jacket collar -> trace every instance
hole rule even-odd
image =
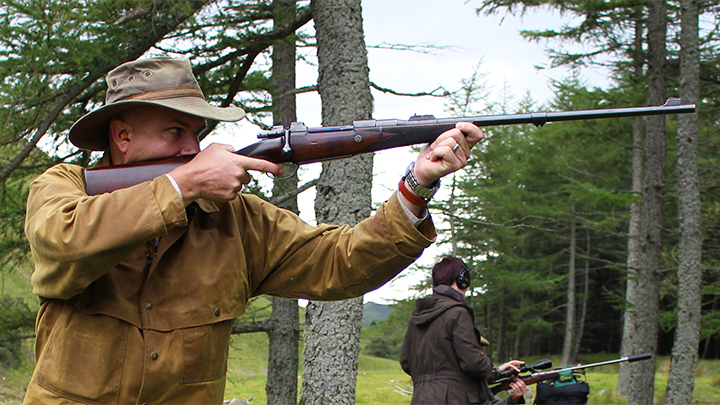
[[[466,302],[462,293],[447,285],[439,285],[433,288],[433,290],[435,293],[449,297],[459,302],[464,303]]]

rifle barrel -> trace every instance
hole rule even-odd
[[[640,354],[628,356],[624,356],[619,359],[609,360],[609,361],[573,366],[574,367],[558,368],[553,370],[532,374],[535,375],[541,375],[546,374],[563,372],[596,367],[613,364],[624,362],[632,362],[650,359],[652,356],[650,352]]]
[[[488,126],[505,125],[526,123],[530,123],[538,127],[542,126],[548,122],[557,122],[581,120],[645,116],[675,114],[694,113],[696,110],[696,104],[682,104],[681,99],[677,98],[668,98],[664,105],[658,106],[636,107],[629,107],[602,109],[566,111],[542,112],[538,112],[521,114],[469,117],[464,117],[479,127]],[[445,120],[439,119],[438,123]]]

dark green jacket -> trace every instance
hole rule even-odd
[[[412,314],[401,352],[400,362],[403,370],[412,377],[414,388],[411,404],[478,404],[491,403],[514,404],[513,400],[496,400],[489,391],[487,381],[493,370],[492,362],[484,353],[480,344],[480,333],[474,324],[474,316],[471,308],[459,297],[462,301],[453,298],[448,286],[438,286],[432,295],[418,300]]]

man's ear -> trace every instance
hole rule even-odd
[[[127,123],[120,119],[112,119],[109,124],[110,140],[117,148],[120,152],[124,153],[127,151],[128,145],[130,141],[130,133],[132,129]]]

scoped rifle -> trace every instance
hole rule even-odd
[[[302,123],[295,122],[288,128],[277,126],[258,135],[259,141],[235,152],[238,154],[279,163],[289,162],[297,165],[343,158],[398,147],[432,142],[443,132],[454,127],[457,122],[470,122],[479,127],[521,124],[533,124],[539,127],[550,122],[690,113],[695,111],[695,104],[683,105],[679,98],[671,98],[662,106],[616,108],[588,110],[526,113],[518,114],[439,118],[429,115],[414,116],[407,120],[388,119],[382,120],[357,120],[352,125],[309,128]],[[88,195],[96,195],[135,185],[158,177],[191,160],[195,155],[181,156],[85,170],[86,188]]]
[[[490,382],[489,385],[493,385],[490,390],[496,395],[498,392],[510,389],[510,384],[518,378],[522,379],[526,385],[529,385],[544,381],[556,379],[561,372],[564,372],[595,367],[624,362],[632,362],[650,359],[652,357],[650,353],[644,353],[635,355],[626,356],[619,359],[602,362],[563,368],[557,368],[553,370],[540,372],[532,372],[531,374],[527,375],[502,378],[496,381]]]

